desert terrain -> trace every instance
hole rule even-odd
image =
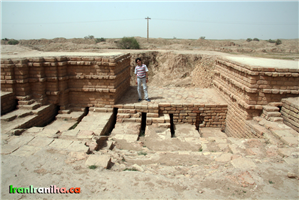
[[[191,125],[181,124],[176,126],[176,137],[172,138],[169,128],[164,128],[153,126],[146,126],[145,136],[138,138],[138,141],[125,140],[119,137],[121,133],[138,131],[140,124],[129,123],[117,124],[109,137],[107,145],[98,150],[90,152],[90,145],[74,136],[83,126],[84,122],[71,129],[77,121],[57,119],[45,127],[33,127],[23,131],[20,135],[11,134],[8,123],[1,121],[1,199],[8,199],[194,199],[299,199],[298,145],[290,147],[264,139],[247,139],[227,137],[220,129],[212,128],[202,128],[198,133]],[[142,57],[143,61],[149,68],[149,96],[152,88],[160,90],[164,88],[179,88],[183,97],[187,98],[191,95],[189,91],[193,88],[212,89],[213,71],[216,57],[236,57],[249,60],[253,57],[258,59],[265,58],[274,63],[285,61],[298,61],[299,57],[298,40],[282,40],[281,46],[265,41],[227,40],[191,40],[152,38],[147,43],[146,38],[136,37],[142,49],[134,50],[125,50],[117,48],[118,39],[108,39],[104,42],[96,43],[92,40],[76,38],[72,39],[58,38],[53,39],[23,40],[17,45],[9,45],[1,43],[1,58],[13,58],[47,56],[64,55],[87,55],[127,53],[131,53],[131,85],[136,86],[133,70],[135,65],[135,58]],[[52,185],[69,188],[74,187],[80,187],[80,194],[10,194],[9,185],[16,187],[48,187]],[[269,122],[261,118],[255,120],[274,131],[295,131],[282,123]],[[105,114],[90,111],[87,115],[83,117],[82,122],[100,121],[105,118]],[[105,157],[109,156],[111,160],[104,163],[97,160],[97,156]],[[136,98],[136,96],[127,94],[126,98]],[[213,96],[213,92],[208,95]]]

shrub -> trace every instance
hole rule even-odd
[[[245,41],[250,42],[253,40],[251,38],[246,38],[248,39]]]
[[[142,152],[138,152],[138,155],[142,155],[146,156],[147,154],[148,153],[144,152],[140,151]]]
[[[8,44],[12,45],[16,45],[20,42],[17,40],[11,39],[13,40],[9,40],[8,43]]]
[[[5,41],[9,41],[9,39],[7,38],[5,38],[1,40]]]
[[[106,40],[106,39],[102,37],[103,38],[96,38],[95,41],[97,43],[101,42],[105,42]]]
[[[138,171],[136,169],[130,168],[126,168],[122,171]]]
[[[269,39],[268,42],[272,43],[276,43],[276,41],[271,39]]]
[[[138,49],[140,48],[139,44],[135,38],[133,37],[123,37],[119,43],[118,41],[118,47],[122,49]]]
[[[259,39],[258,38],[254,38],[253,41],[259,41]]]
[[[275,43],[276,43],[276,45],[282,44],[282,41],[279,39],[277,39]]]
[[[98,167],[96,165],[93,165],[89,166],[89,169],[96,169]]]
[[[205,38],[205,36],[202,36],[199,38],[204,40]]]
[[[87,35],[89,36],[85,36],[84,39],[94,39],[94,36],[92,35]]]

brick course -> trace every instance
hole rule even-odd
[[[111,107],[124,93],[130,87],[130,54],[124,54],[122,55],[107,57],[85,57],[75,56],[67,57],[63,56],[55,57],[39,57],[24,59],[1,59],[1,90],[7,92],[14,92],[18,99],[29,96],[37,102],[43,105],[50,104],[58,104],[62,109],[66,109],[70,107]]]
[[[281,111],[282,116],[284,123],[291,127],[298,132],[299,132],[299,97],[295,97],[297,98],[288,98],[282,99],[282,103],[283,103]]]
[[[251,119],[256,116],[260,116],[262,113],[263,106],[267,105],[272,102],[280,102],[283,98],[299,96],[299,88],[298,84],[299,80],[299,70],[295,69],[282,69],[258,67],[249,66],[238,63],[222,58],[218,58],[216,62],[214,83],[214,87],[221,93],[228,104],[228,111],[226,121],[226,133],[228,136],[239,137],[262,137],[251,133],[246,121]]]
[[[16,106],[16,98],[14,93],[10,92],[1,92],[1,115],[3,115],[9,112],[14,110]]]

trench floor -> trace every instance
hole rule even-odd
[[[141,102],[138,102],[137,86],[130,86],[129,90],[126,93],[116,104],[133,104],[140,105],[138,104],[145,105],[151,104],[168,103],[189,104],[193,104],[197,103],[200,104],[223,105],[228,105],[217,92],[217,91],[212,88],[206,89],[199,88],[175,87],[152,87],[148,86],[148,95],[151,102],[147,102],[144,98]]]

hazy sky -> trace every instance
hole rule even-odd
[[[153,38],[168,38],[197,39],[204,35],[208,39],[244,39],[248,38],[271,39],[289,39],[298,38],[298,1],[187,1],[99,1],[1,1],[1,38],[28,39],[39,39],[44,38],[51,39],[59,37],[70,38],[82,38],[91,34],[96,38],[117,38],[138,36],[147,38],[147,22],[146,17],[150,17],[149,24],[149,36]]]

